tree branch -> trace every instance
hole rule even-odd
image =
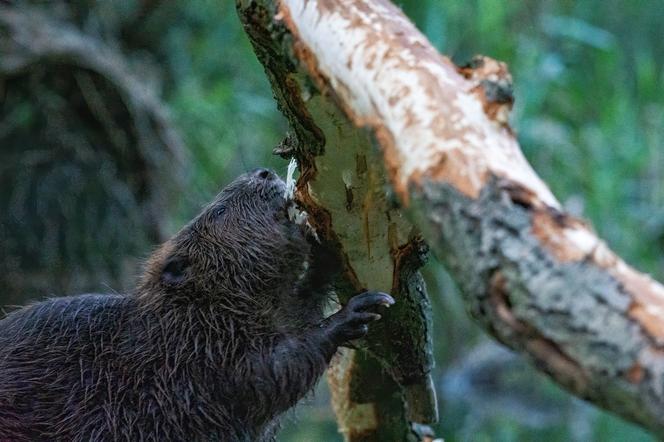
[[[349,440],[416,440],[420,438],[411,424],[433,423],[437,418],[435,395],[430,375],[433,364],[430,335],[431,315],[424,283],[418,269],[424,262],[428,250],[415,230],[385,193],[386,179],[379,155],[369,134],[358,130],[328,97],[320,94],[306,72],[292,58],[292,40],[280,22],[274,22],[275,5],[268,1],[238,1],[240,17],[271,82],[279,107],[290,122],[293,133],[276,150],[280,155],[297,157],[301,172],[297,187],[297,198],[306,209],[322,241],[340,253],[344,269],[337,292],[342,303],[353,294],[368,288],[390,292],[398,301],[372,329],[370,335],[354,350],[341,352],[328,373],[340,429]]]
[[[280,29],[274,40],[293,65],[303,68],[322,95],[314,96],[309,89],[293,87],[289,93],[298,94],[309,121],[320,127],[342,120],[347,139],[366,137],[365,127],[380,147],[386,173],[373,169],[378,182],[386,178],[435,253],[444,261],[461,288],[471,312],[490,333],[509,346],[527,355],[538,367],[575,394],[664,435],[664,287],[625,264],[594,233],[587,224],[564,213],[555,197],[527,163],[506,120],[511,104],[510,77],[504,64],[482,57],[461,69],[439,53],[396,7],[386,0],[281,0],[277,10],[268,8],[272,29]],[[356,154],[356,143],[350,143],[342,154],[349,160]],[[327,102],[328,113],[313,113],[321,101]],[[344,118],[330,108],[342,109]],[[332,149],[325,143],[326,157]]]

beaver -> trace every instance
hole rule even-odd
[[[271,170],[259,169],[236,178],[203,211],[150,256],[134,290],[127,294],[92,294],[48,299],[12,312],[0,322],[0,440],[23,441],[47,440],[226,441],[274,440],[279,417],[312,389],[339,346],[366,335],[369,323],[380,318],[379,306],[395,302],[388,294],[368,291],[355,296],[339,311],[324,319],[324,308],[329,292],[330,254],[317,251],[320,247],[303,226],[288,217],[289,199],[285,197],[285,183]]]

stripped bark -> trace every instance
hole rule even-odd
[[[470,311],[486,330],[507,345],[525,354],[541,369],[574,394],[664,435],[664,286],[628,266],[603,243],[586,223],[568,215],[524,158],[506,119],[511,105],[511,81],[505,65],[484,57],[461,69],[439,53],[396,7],[386,0],[281,0],[277,5],[268,0],[240,2],[241,16],[252,8],[263,10],[262,24],[245,20],[247,30],[258,48],[267,43],[273,50],[272,57],[260,58],[274,77],[274,59],[290,67],[282,72],[286,80],[273,82],[278,102],[293,125],[299,146],[309,146],[297,129],[305,124],[316,129],[340,123],[346,142],[341,155],[318,136],[317,153],[326,152],[322,157],[307,156],[305,147],[297,149],[309,170],[321,172],[320,159],[334,154],[335,161],[350,161],[367,146],[367,132],[380,148],[384,173],[372,163],[375,183],[389,182],[400,202],[439,258],[446,264],[462,290]],[[351,215],[332,205],[326,216],[335,232]],[[299,190],[305,194],[319,182],[305,172]],[[258,27],[268,30],[260,42],[254,36]],[[314,201],[324,208],[331,204],[323,198]],[[397,208],[390,208],[390,217],[402,214]],[[279,86],[295,77],[288,90]],[[325,137],[334,130],[319,130]],[[321,191],[335,186],[329,182]],[[345,164],[336,168],[343,173]]]
[[[276,11],[270,2],[239,1],[238,5],[241,18],[270,80],[279,106],[289,121],[293,132],[277,149],[278,154],[297,157],[301,172],[296,195],[309,214],[320,238],[341,252],[345,270],[337,285],[339,298],[343,303],[354,293],[368,289],[388,291],[399,301],[372,328],[370,335],[353,350],[340,352],[328,374],[339,425],[348,440],[419,440],[419,434],[413,430],[411,423],[424,424],[437,420],[436,401],[430,374],[433,364],[430,335],[430,308],[423,279],[417,270],[424,262],[428,250],[417,233],[385,192],[386,180],[379,152],[374,147],[369,133],[357,129],[327,96],[319,93],[304,70],[300,69],[290,56],[292,41],[283,26],[272,21]]]

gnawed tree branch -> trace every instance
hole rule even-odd
[[[339,239],[359,214],[344,213],[338,200],[324,193],[353,188],[362,155],[371,166],[369,189],[377,189],[387,180],[433,250],[442,259],[460,286],[470,310],[486,330],[511,347],[525,354],[572,393],[664,435],[664,287],[628,266],[599,239],[587,224],[564,213],[554,196],[526,162],[505,117],[511,105],[510,79],[504,64],[482,57],[461,69],[439,54],[402,13],[386,0],[283,0],[279,2],[246,0],[239,3],[241,16],[273,83],[279,105],[292,123],[297,140],[295,152],[305,166],[299,188],[304,200],[309,202],[317,220],[324,219]],[[384,251],[380,246],[359,251],[371,242],[367,227],[363,237],[341,240],[351,269]],[[376,274],[354,275],[356,281],[385,290]],[[368,138],[379,144],[385,172],[373,162],[378,160]],[[339,417],[350,440],[361,424],[345,428],[344,416]],[[386,201],[389,220],[402,213]],[[332,144],[326,137],[340,135]],[[379,195],[377,190],[362,195]],[[409,226],[401,219],[396,225]],[[385,327],[396,326],[387,320]]]
[[[433,363],[430,336],[430,308],[423,279],[417,270],[423,263],[428,250],[415,230],[385,193],[386,181],[381,159],[368,132],[359,131],[327,96],[320,94],[305,72],[300,70],[289,55],[291,40],[283,27],[273,23],[274,4],[247,1],[238,3],[240,16],[271,81],[279,107],[289,120],[293,133],[277,150],[284,155],[295,155],[301,167],[301,176],[298,183],[298,198],[308,211],[320,237],[341,251],[345,268],[338,293],[343,302],[351,295],[369,288],[391,292],[399,301],[385,314],[383,320],[372,326],[372,332],[359,349],[342,352],[334,362],[329,378],[340,428],[349,440],[419,440],[410,423],[430,423],[437,419],[436,401],[430,374]]]

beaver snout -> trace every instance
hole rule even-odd
[[[274,180],[278,178],[277,174],[273,171],[269,169],[265,168],[257,168],[251,172],[252,177],[261,180]]]
[[[285,182],[273,171],[271,169],[263,168],[258,168],[246,173],[250,181],[250,186],[254,187],[259,195],[263,197],[263,199],[271,201],[274,200],[281,200],[286,199],[284,195],[286,188]]]

